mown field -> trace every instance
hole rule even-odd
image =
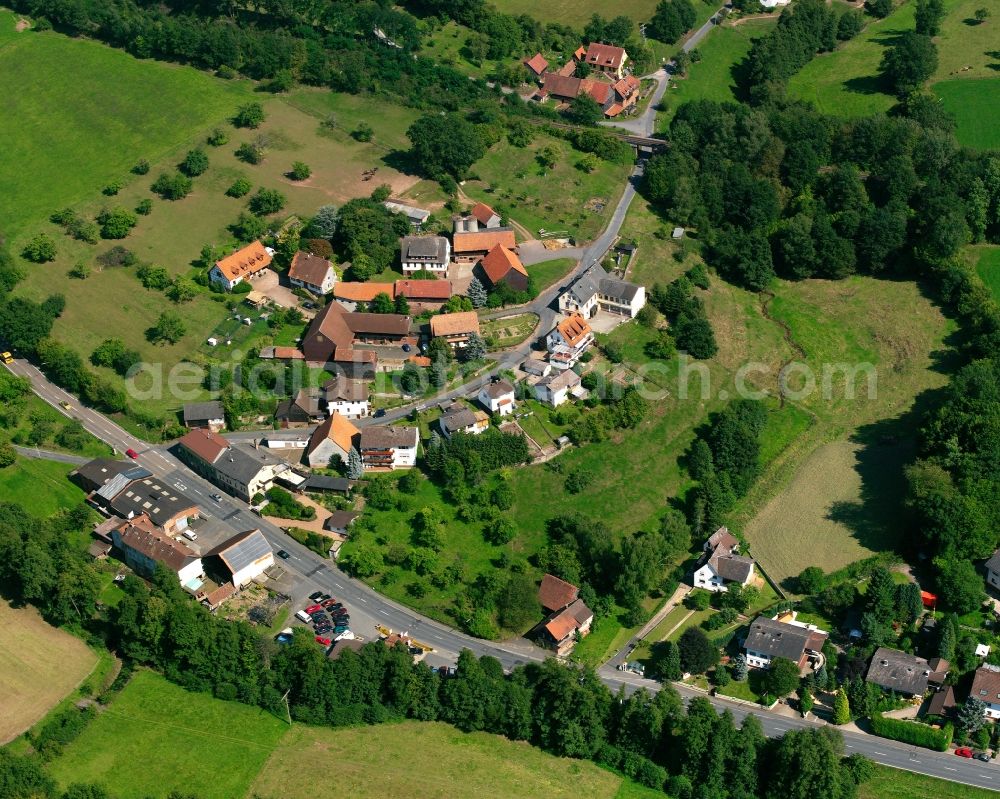
[[[753,40],[769,32],[776,24],[775,18],[757,19],[748,17],[738,25],[727,24],[714,29],[697,47],[702,56],[700,62],[691,64],[686,78],[672,81],[663,101],[664,112],[657,116],[657,125],[662,130],[666,130],[677,108],[685,102],[704,99],[721,102],[736,101],[736,83],[733,71],[748,53]]]
[[[1000,246],[981,245],[983,246],[970,248],[976,263],[976,270],[979,276],[991,291],[996,299],[1000,302]]]
[[[568,142],[537,132],[534,140],[525,148],[512,147],[505,139],[494,146],[471,170],[476,179],[469,179],[463,186],[465,193],[477,200],[501,206],[509,210],[514,219],[536,236],[540,230],[561,231],[582,241],[591,239],[603,229],[620,197],[632,165],[621,165],[599,160],[597,168],[589,174],[576,167],[583,154],[574,150]],[[535,158],[546,146],[554,150],[556,163],[552,169],[544,169]]]
[[[19,455],[17,461],[11,466],[0,470],[0,498],[6,502],[19,503],[37,518],[46,518],[62,509],[71,508],[83,501],[85,493],[67,478],[68,474],[74,467],[67,464],[30,458]]]
[[[261,710],[233,702],[223,702],[208,695],[188,692],[152,672],[139,671],[112,704],[95,718],[85,731],[48,767],[51,774],[62,787],[74,782],[102,782],[113,795],[126,799],[140,799],[150,795],[161,796],[172,790],[195,792],[204,799],[231,799],[243,796],[288,728],[287,724]]]
[[[995,799],[996,792],[959,783],[939,779],[898,769],[876,765],[874,778],[860,787],[857,799]]]
[[[253,784],[251,791],[262,799],[315,799],[344,796],[360,799],[449,797],[475,799],[488,796],[559,799],[578,797],[615,797],[623,779],[588,762],[554,757],[521,742],[514,743],[498,736],[479,733],[465,734],[445,724],[408,722],[345,730],[329,730],[296,725],[283,739]],[[317,780],[317,763],[330,763],[329,780]]]
[[[0,709],[0,744],[4,744],[28,729],[86,679],[98,662],[98,657],[83,640],[46,623],[34,608],[13,608],[5,600],[0,600]],[[0,495],[7,499],[6,493],[0,487]]]
[[[648,21],[654,13],[658,0],[622,0],[611,7],[596,0],[553,0],[547,3],[539,4],[530,0],[497,0],[493,4],[501,11],[515,15],[526,14],[544,23],[555,22],[570,26],[582,31],[583,27],[595,12],[607,19],[619,15],[626,15],[638,23]],[[699,4],[700,0],[696,0],[695,5]]]
[[[965,146],[981,150],[1000,149],[1000,126],[996,112],[1000,105],[1000,78],[944,80],[933,85],[932,90],[941,100],[945,108],[956,120],[956,138]],[[1000,41],[1000,26],[997,31]]]

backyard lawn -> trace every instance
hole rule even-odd
[[[489,320],[481,322],[481,334],[487,342],[491,349],[501,349],[513,346],[522,342],[533,332],[539,320],[537,315],[533,313],[527,313],[494,320]]]
[[[120,799],[139,799],[151,795],[161,796],[171,790],[194,791],[204,799],[228,799],[245,796],[251,784],[289,726],[265,711],[234,702],[224,702],[205,694],[189,692],[148,671],[138,671],[120,695],[94,719],[81,736],[67,746],[63,754],[50,764],[49,771],[62,788],[73,782],[99,782]]]
[[[576,259],[568,258],[558,258],[525,267],[534,283],[535,288],[540,292],[559,281],[571,271],[577,263]]]

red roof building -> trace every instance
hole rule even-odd
[[[533,57],[524,60],[523,62],[526,67],[537,76],[542,75],[547,69],[549,65],[547,61],[540,53],[536,53]]]
[[[528,273],[515,252],[497,243],[485,256],[480,263],[480,268],[493,287],[502,282],[506,284],[516,291],[526,291],[528,284]]]

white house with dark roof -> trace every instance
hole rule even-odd
[[[442,277],[446,276],[450,258],[451,250],[449,240],[441,236],[408,236],[401,239],[401,264],[404,275],[419,271],[426,271]]]
[[[486,431],[489,427],[489,417],[484,411],[475,411],[461,403],[455,403],[444,410],[438,421],[439,428],[444,436],[448,438],[459,432],[471,435],[478,435]]]
[[[601,311],[632,319],[646,303],[645,287],[609,276],[600,264],[595,264],[579,275],[559,297],[559,310],[566,314],[576,312],[581,314],[586,318],[591,318]]]
[[[506,380],[498,380],[485,385],[478,394],[478,400],[490,413],[505,416],[513,413],[515,406],[515,393],[514,386]]]
[[[360,436],[360,453],[364,470],[369,471],[394,470],[400,468],[409,468],[415,466],[419,442],[419,430],[415,427],[387,425],[383,426],[369,426],[362,429]]]
[[[551,374],[539,380],[534,387],[537,400],[553,407],[557,407],[567,401],[571,392],[581,385],[581,378],[573,371],[569,369],[560,372]]]
[[[883,647],[879,647],[872,656],[866,676],[866,681],[898,694],[911,697],[923,696],[927,691],[930,684],[941,684],[947,675],[948,669],[948,662],[936,658],[933,664],[923,658],[898,650]]]
[[[693,586],[713,592],[726,592],[731,584],[747,585],[754,579],[755,565],[753,559],[738,554],[739,546],[738,540],[730,534],[727,528],[721,526],[706,542],[703,556],[694,572]]]
[[[755,668],[768,668],[774,658],[783,657],[797,664],[801,670],[815,670],[821,667],[824,661],[821,649],[829,634],[813,625],[808,625],[795,621],[794,612],[774,618],[758,617],[752,622],[748,633],[742,645],[748,665]]]
[[[332,379],[323,385],[324,398],[327,404],[327,412],[329,416],[336,413],[345,418],[350,419],[364,418],[371,414],[370,388],[366,381],[349,379],[344,376],[339,376]]]
[[[291,285],[304,288],[318,295],[326,295],[333,291],[336,281],[336,274],[332,264],[328,259],[305,251],[298,251],[293,258],[289,267],[288,276]]]
[[[221,401],[215,400],[206,402],[186,403],[183,407],[184,426],[190,429],[197,428],[206,428],[218,432],[225,427],[224,409]]]

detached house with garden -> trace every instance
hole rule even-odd
[[[300,251],[294,255],[289,268],[288,277],[292,286],[304,288],[317,295],[326,295],[332,292],[336,281],[336,274],[330,261],[326,259],[308,252]]]
[[[589,634],[593,621],[593,613],[578,596],[579,591],[576,586],[547,573],[543,578],[539,587],[538,598],[543,608],[549,615],[536,629],[537,638],[542,645],[554,650],[557,656],[563,657],[571,653],[577,640]]]
[[[747,665],[756,668],[768,668],[773,659],[780,657],[787,659],[798,665],[801,672],[817,671],[825,661],[821,648],[829,636],[826,632],[818,629],[815,625],[808,625],[795,621],[793,613],[787,613],[774,618],[758,617],[752,623],[743,644]]]
[[[505,416],[513,413],[515,406],[515,390],[513,385],[506,380],[501,379],[488,384],[481,389],[478,395],[478,401],[492,414]]]
[[[271,265],[274,250],[266,247],[259,241],[255,241],[227,256],[217,261],[211,269],[209,275],[210,280],[228,291],[232,291],[239,285],[245,281],[251,281],[258,276]]]
[[[754,577],[755,565],[753,559],[738,554],[740,543],[725,527],[720,527],[704,544],[704,553],[695,570],[693,583],[694,587],[714,592],[726,592],[731,584],[745,586],[751,583]]]

